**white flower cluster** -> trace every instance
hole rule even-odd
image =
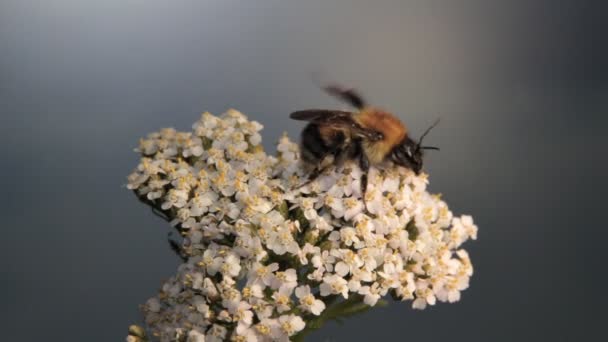
[[[193,132],[177,132],[172,129],[164,129],[141,140],[138,150],[142,155],[141,163],[129,177],[129,187],[143,200],[166,215],[181,229],[184,239],[181,247],[186,258],[176,274],[163,285],[158,296],[151,299],[143,306],[146,324],[161,341],[287,341],[303,330],[308,322],[323,315],[326,309],[355,297],[371,307],[387,294],[398,300],[413,300],[413,308],[422,309],[438,301],[459,301],[461,291],[467,288],[473,271],[467,252],[459,247],[469,238],[476,239],[477,229],[470,216],[454,217],[444,201],[426,191],[427,177],[390,165],[383,169],[371,169],[365,199],[361,198],[359,167],[349,163],[303,187],[298,187],[307,179],[299,164],[299,147],[285,136],[280,139],[277,157],[268,156],[261,147],[260,124],[231,109],[219,118],[206,112],[193,126]]]

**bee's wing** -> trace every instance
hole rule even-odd
[[[366,103],[358,92],[351,88],[347,88],[336,84],[328,85],[329,86],[322,87],[327,93],[340,99],[350,104],[356,108],[361,109],[365,107]]]
[[[290,114],[290,118],[297,120],[306,121],[315,123],[320,124],[325,124],[342,123],[346,124],[350,123],[354,123],[351,112],[335,110],[313,109],[308,110],[303,110],[294,112]]]
[[[294,112],[290,114],[290,118],[297,120],[306,121],[321,125],[330,126],[339,129],[346,129],[350,131],[354,134],[375,141],[380,140],[384,137],[381,133],[375,130],[363,127],[354,120],[351,112],[335,110],[315,109],[311,109],[309,110],[303,110]]]

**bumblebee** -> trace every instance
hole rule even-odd
[[[297,111],[290,114],[290,118],[308,122],[301,135],[300,147],[302,160],[307,168],[311,170],[308,179],[302,186],[306,185],[313,181],[321,174],[331,167],[341,165],[348,160],[357,161],[362,172],[361,183],[361,193],[364,199],[367,186],[367,173],[370,167],[389,161],[412,170],[419,175],[423,164],[423,150],[440,150],[436,147],[428,146],[422,146],[422,140],[438,122],[438,120],[426,130],[417,142],[409,136],[407,128],[397,117],[390,113],[380,109],[368,106],[361,96],[354,90],[335,85],[322,87],[329,94],[355,107],[359,111],[353,112],[336,110],[312,109]]]

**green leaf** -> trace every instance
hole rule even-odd
[[[363,302],[363,296],[359,295],[351,295],[348,299],[331,305],[330,303],[339,298],[338,296],[328,298],[327,309],[319,316],[311,320],[306,324],[306,328],[296,335],[292,337],[292,341],[304,341],[304,337],[313,331],[319,329],[327,322],[332,320],[339,324],[344,324],[344,319],[367,311],[372,308]],[[383,307],[387,305],[387,301],[380,299],[374,307]]]
[[[282,218],[288,219],[289,217],[289,210],[288,205],[286,201],[283,201],[278,207],[278,208],[279,213],[284,217]]]

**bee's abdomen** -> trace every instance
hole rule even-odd
[[[326,153],[327,149],[320,134],[318,125],[314,124],[308,124],[302,132],[301,137],[301,156],[302,160],[308,163],[315,163],[319,160],[323,158]]]
[[[345,136],[343,132],[322,127],[316,124],[309,123],[302,132],[301,141],[301,159],[307,163],[316,164],[329,154],[335,154],[343,147],[345,140]]]

